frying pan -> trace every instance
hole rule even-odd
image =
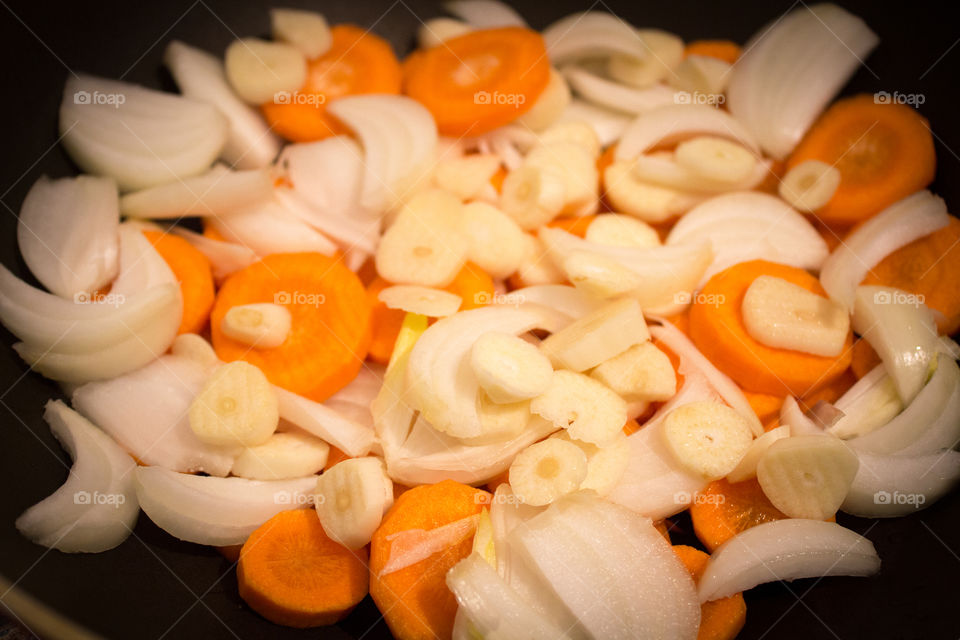
[[[108,638],[390,638],[390,634],[369,597],[337,627],[301,631],[274,626],[247,609],[238,596],[235,574],[230,564],[211,549],[174,540],[142,514],[133,535],[115,550],[100,554],[65,554],[36,546],[17,534],[12,522],[24,509],[54,491],[65,479],[69,461],[41,418],[43,405],[50,397],[63,397],[57,385],[30,373],[12,350],[13,336],[0,330],[0,592],[22,622],[42,636],[77,638],[83,629]],[[5,61],[0,118],[5,140],[0,173],[0,261],[32,282],[16,248],[16,214],[30,185],[43,174],[59,178],[77,172],[57,142],[57,110],[67,70],[77,70],[173,91],[174,87],[160,60],[166,43],[176,38],[220,54],[237,35],[266,35],[269,2],[223,0],[52,2],[0,0],[0,60]],[[960,498],[956,492],[926,510],[899,520],[866,520],[839,514],[838,522],[872,539],[884,563],[879,575],[871,578],[832,578],[768,584],[747,592],[748,617],[740,638],[957,638],[960,634],[955,581],[960,569]],[[960,122],[957,117],[958,34],[939,4],[839,0],[881,36],[881,44],[846,89],[846,93],[883,91],[924,94],[920,112],[930,120],[937,142],[938,172],[933,189],[953,205],[960,201]],[[610,10],[634,25],[661,27],[689,39],[716,37],[743,42],[760,27],[802,1],[668,2],[601,0],[553,0],[549,3],[517,2],[518,11],[537,29],[575,10]],[[305,2],[301,0],[277,0],[282,5],[321,9],[332,23],[350,21],[370,28],[390,40],[399,54],[409,51],[419,22],[443,13],[431,0]],[[674,543],[694,543],[689,519],[679,518],[673,533]]]

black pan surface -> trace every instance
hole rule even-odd
[[[109,638],[384,638],[391,637],[369,597],[338,627],[301,631],[274,626],[248,610],[238,596],[233,566],[212,550],[172,539],[142,514],[133,535],[118,548],[98,555],[69,555],[35,546],[17,534],[12,522],[24,509],[55,490],[66,478],[69,461],[40,417],[46,399],[63,396],[56,385],[30,373],[12,350],[13,337],[0,328],[0,575],[24,592],[94,632]],[[16,248],[16,214],[30,185],[43,173],[57,178],[77,172],[57,142],[57,110],[64,81],[71,69],[171,90],[175,89],[160,61],[165,44],[175,37],[220,54],[235,36],[267,34],[269,2],[224,0],[55,2],[0,0],[0,57],[4,67],[0,117],[4,146],[0,167],[0,260],[20,276],[30,278]],[[840,515],[837,521],[873,540],[884,563],[880,574],[872,578],[835,578],[768,584],[747,593],[748,619],[740,638],[852,638],[943,639],[960,637],[957,607],[960,555],[960,495],[955,493],[928,509],[908,518],[874,521]],[[937,141],[938,171],[933,189],[955,208],[960,202],[960,129],[957,84],[960,34],[945,3],[840,1],[866,20],[881,37],[881,44],[844,92],[897,91],[924,95],[920,110],[930,121]],[[635,25],[662,27],[688,39],[716,37],[744,42],[757,28],[803,2],[782,1],[692,2],[557,0],[517,3],[517,8],[536,29],[578,9],[609,10]],[[390,40],[399,53],[408,52],[420,22],[441,14],[439,5],[429,0],[303,2],[284,0],[283,6],[305,6],[323,11],[332,23],[350,21],[370,28]],[[673,533],[674,543],[695,543],[688,519],[680,518]]]

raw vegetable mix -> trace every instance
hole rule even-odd
[[[835,98],[879,39],[861,19],[832,4],[801,6],[742,45],[721,38],[688,42],[650,25],[640,29],[600,10],[567,16],[537,33],[511,8],[494,0],[457,0],[418,32],[418,46],[403,58],[371,30],[301,10],[273,9],[269,39],[242,38],[216,54],[171,41],[165,57],[181,95],[85,75],[68,79],[59,121],[63,144],[83,175],[34,183],[19,213],[18,247],[39,288],[0,266],[0,317],[24,366],[62,384],[66,400],[50,400],[43,416],[74,461],[67,484],[25,511],[15,525],[32,542],[68,553],[106,552],[123,543],[140,512],[176,539],[218,548],[235,565],[240,598],[253,612],[280,626],[335,625],[369,594],[396,638],[736,638],[748,616],[743,592],[765,582],[837,575],[871,576],[881,565],[873,543],[843,526],[845,515],[894,518],[931,506],[960,479],[960,348],[949,336],[960,328],[960,223],[929,190],[937,166],[930,123],[910,106],[865,95]],[[700,548],[670,542],[675,517],[687,510]],[[122,94],[119,104],[73,102],[77,92]],[[124,507],[69,499],[78,491],[112,498]],[[202,235],[179,223],[199,217]]]

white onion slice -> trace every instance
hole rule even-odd
[[[658,145],[668,144],[692,137],[709,135],[729,139],[739,143],[759,157],[759,148],[753,136],[736,120],[726,112],[709,106],[696,104],[676,104],[660,107],[637,118],[624,131],[615,153],[616,160],[631,160]]]
[[[178,539],[211,546],[241,545],[254,530],[279,512],[309,505],[313,499],[317,475],[289,480],[258,481],[235,477],[225,478],[199,476],[184,474],[153,466],[136,468],[136,489],[141,508],[156,525]]]
[[[497,297],[494,301],[495,304],[517,307],[528,304],[538,305],[546,307],[563,315],[568,323],[578,319],[598,309],[604,305],[604,301],[570,285],[536,285],[519,289]]]
[[[178,286],[176,278],[167,263],[143,233],[140,227],[133,223],[122,223],[119,228],[119,274],[112,284],[109,296],[120,300],[124,297],[166,285],[172,284]]]
[[[805,415],[799,404],[793,396],[787,396],[781,406],[779,417],[779,421],[781,425],[789,426],[790,436],[807,435],[830,435],[821,428],[810,418]]]
[[[335,446],[351,457],[358,457],[368,454],[374,442],[374,432],[363,425],[350,419],[331,408],[281,388],[275,387],[279,404],[279,413],[281,418]]]
[[[209,223],[228,241],[236,243],[248,248],[261,257],[275,253],[312,252],[333,255],[337,250],[337,245],[303,221],[275,198],[264,202],[256,204],[226,216],[208,218]]]
[[[99,552],[114,548],[125,540],[133,530],[139,511],[134,482],[135,461],[104,433],[61,401],[50,400],[46,404],[44,416],[54,435],[74,460],[67,481],[48,497],[26,510],[16,521],[15,525],[22,534],[38,544],[65,552]]]
[[[239,169],[253,169],[267,166],[274,160],[280,148],[280,141],[270,130],[263,118],[255,109],[245,103],[234,93],[227,80],[224,65],[221,59],[202,50],[174,40],[168,46],[164,55],[164,62],[184,96],[213,106],[228,120],[229,128],[226,144],[219,154],[226,162]]]
[[[383,384],[385,373],[385,367],[375,363],[367,362],[360,370],[356,377],[346,386],[341,389],[326,401],[328,403],[332,401],[358,405],[368,408],[379,392]]]
[[[181,227],[172,227],[171,233],[182,237],[207,257],[211,264],[214,277],[217,281],[221,281],[231,274],[257,261],[257,254],[250,248],[239,244],[212,239]]]
[[[706,193],[724,193],[734,191],[749,191],[763,182],[769,174],[772,161],[768,160],[756,159],[751,173],[745,178],[736,182],[711,180],[690,170],[676,161],[674,152],[661,151],[637,156],[634,161],[632,174],[639,180],[674,189]]]
[[[647,114],[658,108],[678,104],[680,93],[665,85],[658,84],[642,89],[626,86],[593,73],[589,70],[579,66],[567,65],[561,70],[564,77],[569,83],[574,92],[588,102],[622,113],[640,115]]]
[[[570,103],[561,114],[555,124],[559,124],[571,122],[585,122],[591,125],[596,133],[601,146],[606,147],[616,142],[631,121],[629,116],[613,110],[598,106],[577,98],[573,98]]]
[[[556,66],[569,61],[587,58],[601,57],[613,54],[620,54],[643,61],[650,55],[647,47],[640,38],[635,28],[613,14],[601,11],[586,11],[569,15],[553,23],[544,29],[542,33],[551,62]]]
[[[821,284],[830,297],[852,310],[855,290],[870,270],[889,254],[906,245],[949,224],[949,217],[944,201],[928,191],[920,191],[898,201],[868,220],[847,236],[844,240],[824,262],[820,274]]]
[[[218,165],[204,174],[126,194],[120,199],[120,210],[124,215],[137,218],[176,219],[186,216],[211,216],[227,214],[270,198],[273,192],[273,180],[268,171],[261,169],[242,171],[230,171]]]
[[[476,29],[484,29],[515,26],[520,27],[527,27],[526,21],[510,6],[497,0],[450,0],[443,5],[448,12],[464,21]]]
[[[360,95],[336,99],[327,106],[329,112],[349,127],[360,140],[364,150],[364,174],[360,204],[369,210],[379,212],[396,203],[411,184],[422,172],[433,156],[438,140],[437,128],[432,116],[427,109],[414,100],[403,96],[381,95]]]
[[[336,241],[345,249],[350,249],[367,255],[375,253],[379,238],[381,223],[380,218],[360,213],[349,212],[344,214],[335,214],[328,210],[309,203],[296,191],[277,187],[275,194],[277,201],[302,221],[326,236]]]
[[[875,367],[845,392],[834,404],[835,408],[845,414],[827,429],[831,434],[844,439],[866,435],[890,421],[903,409],[903,404],[882,362]]]
[[[212,106],[183,97],[151,90],[127,83],[83,75],[67,78],[60,110],[59,128],[64,146],[70,155],[84,171],[114,178],[121,189],[130,190],[161,184],[201,173],[209,168],[225,144],[228,130],[227,120]]]
[[[475,514],[438,527],[426,530],[421,528],[402,530],[385,538],[391,544],[387,561],[377,576],[382,577],[417,563],[439,552],[444,551],[458,544],[476,531],[479,516]]]
[[[701,602],[720,599],[771,581],[826,576],[870,576],[879,570],[880,562],[873,545],[869,540],[835,523],[815,520],[789,518],[757,525],[733,537],[714,551],[699,582],[699,594]]]
[[[727,94],[729,111],[753,132],[764,150],[778,160],[788,155],[823,109],[836,95],[878,43],[878,38],[861,19],[834,4],[818,4],[811,6],[805,5],[765,26],[744,46],[742,55],[733,67]]]
[[[948,451],[916,456],[895,455],[891,456],[880,456],[857,451],[860,465],[856,476],[841,507],[843,512],[862,517],[898,517],[911,514],[930,506],[953,488],[960,479],[960,452]]]
[[[166,355],[135,371],[109,380],[84,384],[72,393],[72,402],[79,412],[97,424],[120,445],[143,463],[182,472],[204,472],[213,476],[227,476],[240,449],[209,445],[200,441],[190,427],[187,414],[192,401],[207,380],[208,370],[188,358]]]
[[[119,222],[117,187],[111,179],[86,176],[53,180],[43,176],[31,187],[20,210],[17,231],[17,240],[21,255],[35,277],[52,293],[70,299],[78,294],[95,291],[105,286],[116,276],[118,269],[118,250],[117,229]]]
[[[297,194],[316,209],[336,218],[369,217],[371,213],[360,210],[359,204],[364,173],[364,156],[361,147],[351,138],[344,136],[337,136],[315,142],[289,145],[285,147],[277,163]]]

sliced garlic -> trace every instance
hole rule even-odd
[[[329,445],[318,438],[299,432],[275,433],[263,444],[245,448],[236,459],[231,470],[232,475],[255,480],[277,480],[298,478],[319,473],[326,464],[329,453]]]
[[[541,133],[539,139],[539,144],[572,143],[579,145],[595,158],[601,154],[601,145],[595,129],[591,124],[582,120],[576,120],[555,124]]]
[[[629,402],[642,402],[667,401],[676,394],[676,374],[668,356],[651,342],[645,341],[600,364],[589,375],[601,382]]]
[[[269,303],[254,303],[231,307],[225,314],[221,323],[221,331],[228,337],[248,345],[258,348],[275,348],[284,343],[291,329],[292,321],[291,314],[287,308],[281,305]]]
[[[393,487],[382,460],[374,457],[348,459],[338,463],[322,474],[317,480],[315,506],[320,522],[328,536],[349,549],[357,549],[369,543],[384,514],[393,505]]]
[[[552,260],[542,242],[538,237],[525,233],[523,240],[523,253],[516,272],[524,286],[530,286],[556,284],[564,283],[566,279],[564,272]]]
[[[607,73],[616,81],[638,88],[648,88],[670,76],[673,69],[684,59],[684,43],[682,39],[665,31],[654,29],[639,29],[637,34],[648,54],[642,59],[624,55],[614,55],[610,57],[607,66]]]
[[[633,173],[633,161],[617,161],[605,168],[603,179],[606,199],[614,210],[625,213],[651,223],[663,222],[692,208],[702,201],[701,197],[673,189],[641,181]]]
[[[599,205],[599,177],[594,156],[581,145],[575,142],[553,142],[540,145],[532,149],[524,159],[524,166],[557,171],[562,177],[565,187],[563,205],[560,213],[576,216],[589,215],[595,213]]]
[[[196,334],[180,334],[174,340],[171,346],[171,354],[177,356],[185,358],[198,364],[207,369],[212,369],[220,364],[218,356],[210,343],[202,337]]]
[[[461,297],[443,290],[415,285],[397,285],[383,289],[378,295],[379,300],[391,309],[399,309],[407,312],[435,318],[450,316],[458,311],[463,302]]]
[[[526,230],[534,230],[554,219],[563,210],[566,198],[566,185],[564,173],[557,168],[546,167],[522,166],[507,174],[503,182],[500,198],[500,208],[517,222],[520,227]]]
[[[487,154],[479,153],[441,159],[434,169],[433,180],[438,188],[448,191],[462,200],[470,200],[480,197],[490,185],[490,180],[499,169],[501,162],[499,156],[491,153]]]
[[[332,44],[332,33],[324,16],[317,12],[293,9],[271,9],[270,13],[273,39],[295,46],[307,59],[318,58],[327,52]]]
[[[284,92],[293,93],[303,87],[307,78],[307,63],[303,53],[295,47],[288,44],[266,41],[254,38],[246,38],[234,41],[228,46],[225,56],[225,67],[228,80],[239,97],[250,104],[259,105],[273,101],[277,95]]]
[[[714,401],[695,401],[675,408],[665,416],[663,427],[663,436],[668,448],[683,467],[707,480],[714,480],[724,477],[737,466],[750,447],[753,437],[750,425],[741,415],[727,405]]]
[[[531,445],[517,455],[510,467],[509,474],[510,485],[514,493],[523,504],[538,506],[546,505],[563,496],[576,491],[587,476],[588,466],[586,454],[578,447],[570,442],[553,438],[548,439]]]
[[[828,203],[841,183],[841,173],[837,168],[821,161],[815,160],[807,160],[790,169],[779,184],[779,194],[783,200],[798,210],[806,212],[816,211]]]
[[[265,443],[275,431],[279,422],[278,401],[272,386],[259,368],[244,361],[236,361],[223,365],[214,372],[190,405],[188,415],[190,427],[201,441],[213,445],[230,446],[234,445],[253,446]]]
[[[609,246],[614,246],[636,248],[652,248],[662,244],[658,233],[655,228],[643,221],[627,215],[614,213],[598,214],[588,227],[585,236],[586,241]]]
[[[835,357],[842,352],[850,327],[850,317],[844,308],[830,299],[815,294],[783,279],[764,275],[755,279],[744,295],[741,307],[744,325],[751,337],[763,344],[771,347],[804,352],[826,357]]]
[[[557,368],[564,368],[579,372],[592,368],[622,353],[634,345],[649,340],[649,332],[638,301],[632,299],[622,299],[607,304],[546,338],[540,345],[541,350]]]
[[[602,447],[571,438],[568,432],[564,430],[551,437],[572,443],[581,449],[587,457],[587,475],[578,487],[582,490],[592,490],[602,497],[607,495],[619,482],[628,465],[630,453],[629,446],[626,435],[622,433],[606,446]]]
[[[551,67],[549,80],[546,87],[538,97],[531,108],[517,119],[517,123],[534,131],[541,131],[551,126],[561,115],[570,103],[572,98],[570,89],[563,75],[555,69]]]
[[[525,233],[513,219],[495,206],[481,202],[472,202],[463,206],[461,227],[468,243],[467,259],[478,266],[495,279],[503,279],[516,272],[524,257],[527,247]]]
[[[726,139],[712,136],[700,136],[677,144],[674,157],[678,165],[707,180],[733,185],[746,179],[754,172],[757,160],[753,153],[741,145]]]
[[[480,336],[471,348],[470,363],[480,385],[493,402],[504,404],[530,399],[544,393],[549,386],[553,373],[553,369],[548,358],[541,353],[536,346],[514,335],[498,332],[489,332]]]
[[[725,477],[729,482],[736,483],[744,481],[756,476],[758,463],[771,445],[779,439],[790,437],[790,426],[782,425],[764,433],[753,441],[738,465]]]
[[[607,446],[615,440],[627,420],[627,406],[625,401],[603,384],[585,375],[564,370],[554,371],[550,386],[546,392],[531,401],[531,412],[551,422],[558,428],[566,428],[573,438],[601,446]]]
[[[628,268],[619,262],[602,254],[590,252],[576,251],[564,258],[562,268],[567,277],[574,286],[594,296],[601,298],[611,298],[620,296],[637,288],[641,283],[641,276],[635,271]]]

